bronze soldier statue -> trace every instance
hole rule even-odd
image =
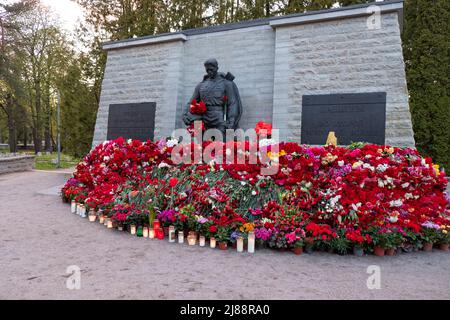
[[[187,126],[191,125],[194,121],[202,120],[206,129],[216,128],[225,135],[225,129],[237,129],[242,112],[242,106],[237,85],[233,82],[234,76],[230,73],[225,74],[218,72],[218,63],[216,59],[208,59],[204,64],[207,75],[204,76],[203,81],[196,86],[193,96],[189,102],[183,115],[183,121]],[[206,105],[206,112],[202,114],[194,114],[190,112],[190,106],[193,99],[198,102],[203,101]]]

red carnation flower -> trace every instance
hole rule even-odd
[[[261,121],[256,124],[255,130],[258,135],[264,135],[271,136],[272,130],[272,126],[270,123],[266,123],[266,122]]]
[[[216,233],[217,231],[217,227],[213,225],[209,227],[209,231],[212,233]]]
[[[172,188],[176,186],[178,182],[178,179],[174,177],[169,180],[169,184]]]

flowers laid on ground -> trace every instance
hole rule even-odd
[[[77,201],[110,218],[116,226],[152,226],[155,215],[163,227],[174,226],[176,230],[193,231],[208,238],[214,238],[220,243],[232,242],[253,232],[258,244],[277,249],[293,249],[300,247],[344,254],[356,248],[370,252],[376,248],[380,251],[393,249],[412,250],[430,242],[448,249],[450,224],[450,198],[444,192],[447,183],[444,171],[439,171],[430,158],[422,158],[415,149],[363,144],[341,147],[330,146],[312,147],[290,142],[278,143],[276,157],[270,152],[275,142],[263,143],[263,150],[279,167],[275,174],[263,175],[260,170],[267,165],[259,161],[255,164],[212,161],[208,163],[175,165],[171,157],[172,148],[179,147],[175,139],[142,142],[120,138],[97,146],[78,164],[74,177],[68,180],[62,191],[63,199]],[[216,142],[183,146],[187,148],[208,147],[211,143],[225,154],[232,149],[236,158],[240,154],[247,159],[254,153],[251,142]],[[218,160],[221,154],[215,153]]]

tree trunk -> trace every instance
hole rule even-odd
[[[13,98],[10,94],[6,100],[6,109],[8,116],[8,131],[9,135],[8,140],[9,148],[11,153],[16,153],[17,151],[17,134],[14,107],[14,103],[15,103]]]
[[[34,132],[33,136],[34,140],[34,146],[35,152],[36,154],[42,151],[42,132],[41,127],[42,123],[41,96],[41,92],[40,81],[38,78],[36,82],[35,82],[36,98],[35,104],[36,114],[36,118]]]
[[[24,125],[23,132],[23,139],[24,147],[25,151],[27,149],[28,135],[27,129],[28,129],[27,125]]]

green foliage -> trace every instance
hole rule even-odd
[[[57,157],[57,153],[53,153],[51,154],[43,154],[39,156],[36,156],[35,161],[35,169],[40,170],[52,170],[57,168],[57,163],[56,165]],[[70,168],[76,166],[76,165],[79,161],[79,159],[66,154],[62,154],[61,157],[61,168]]]
[[[416,142],[416,146],[421,153],[432,157],[435,162],[443,166],[448,170],[450,166],[450,48],[450,2],[446,0],[429,1],[425,0],[407,0],[405,4],[405,26],[403,34],[403,44],[409,93],[410,93],[410,105]]]

